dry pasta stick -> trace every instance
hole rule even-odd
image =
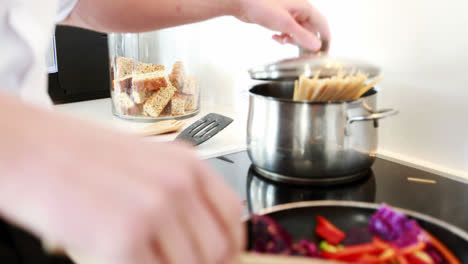
[[[357,95],[352,99],[357,99],[359,98],[372,88],[373,88],[375,84],[383,79],[383,77],[379,76],[375,78],[374,78],[370,83],[362,88],[361,89]]]
[[[334,93],[327,99],[330,100],[336,100],[337,95],[340,94],[343,89],[345,84],[344,80],[345,76],[344,72],[340,69],[337,75],[336,80],[336,85]]]
[[[298,84],[298,87],[297,100],[304,100],[302,99],[305,93],[306,93],[305,89],[306,89],[305,85],[305,81],[307,81],[307,80],[304,76],[300,76]]]
[[[338,99],[341,100],[349,100],[351,95],[361,87],[357,87],[359,86],[359,76],[360,72],[354,74],[354,76],[350,76],[350,85],[348,86],[346,91],[344,91],[344,93],[340,95]]]
[[[321,71],[317,71],[314,76],[313,79],[314,82],[313,83],[314,85],[312,87],[313,91],[310,93],[308,94],[311,95],[313,97],[315,97],[318,92],[320,91],[319,87],[321,82],[319,80],[319,76],[320,78]],[[309,98],[310,98],[310,96],[308,97]]]
[[[344,95],[348,92],[349,88],[352,83],[351,82],[352,76],[346,76],[343,80],[343,86],[340,92],[334,96],[334,100],[342,100],[340,99],[345,97],[342,95]]]
[[[316,72],[313,78],[313,80],[318,80],[320,76],[321,72],[320,70]]]
[[[351,92],[347,97],[350,99],[354,98],[365,85],[365,83],[368,78],[368,76],[361,73],[360,73],[358,77],[357,82],[358,82],[356,87],[355,87],[354,91]]]
[[[330,100],[336,100],[338,99],[338,95],[340,95],[344,89],[345,88],[345,84],[346,84],[344,79],[342,78],[340,79],[339,79],[336,91],[335,93]]]
[[[318,100],[323,102],[331,100],[331,99],[334,95],[336,91],[336,86],[337,88],[338,81],[337,77],[332,77],[328,82],[328,84],[325,92]]]
[[[327,84],[326,79],[321,79],[316,81],[318,85],[315,89],[313,96],[309,99],[316,102],[325,91],[327,87]]]
[[[373,87],[377,82],[381,80],[381,76],[376,78],[366,86],[365,84],[369,75],[358,72],[354,69],[350,71],[349,75],[347,75],[340,69],[337,76],[329,78],[319,79],[320,71],[317,71],[312,79],[308,78],[303,75],[297,80],[295,81],[293,99],[297,101],[314,101],[318,102],[340,100],[347,100],[356,99],[360,97]]]
[[[360,91],[360,90],[364,85],[364,83],[366,79],[364,75],[365,74],[359,73],[356,74],[353,79],[353,86],[351,87],[350,88],[347,93],[343,95],[344,99],[347,100],[351,99],[353,96],[354,95]]]
[[[305,77],[304,76],[303,85],[303,92],[301,96],[301,100],[307,101],[310,93],[313,93],[315,89],[315,82],[313,79],[309,79]]]
[[[315,99],[315,101],[321,102],[326,101],[326,99],[329,93],[332,88],[332,80],[329,78],[327,79],[322,80],[324,84],[321,90],[321,94],[317,95],[317,96]]]
[[[312,84],[312,80],[304,77],[305,76],[301,76],[300,79],[300,81],[298,83],[298,91],[295,100],[300,101],[308,100],[307,99],[307,97],[310,91],[310,89],[313,89]]]
[[[299,77],[299,81],[296,81],[295,83],[293,96],[293,100],[298,101],[304,100],[308,100],[308,96],[309,94],[313,94],[313,92],[315,89],[313,80],[318,80],[318,79],[320,75],[320,71],[317,71],[314,76],[313,79],[309,79],[302,75]]]
[[[293,96],[293,100],[296,101],[298,100],[299,86],[299,82],[297,79],[294,83],[294,89]]]
[[[303,100],[308,101],[312,101],[312,98],[316,95],[314,94],[318,91],[317,87],[319,86],[319,80],[311,79],[308,83],[308,88],[307,93],[304,97]]]

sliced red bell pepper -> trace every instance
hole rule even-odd
[[[339,229],[326,219],[324,217],[318,216],[317,217],[317,224],[316,229],[315,231],[317,235],[324,239],[329,243],[333,245],[337,245],[341,243],[341,242],[345,237],[345,233]]]
[[[396,258],[396,253],[394,249],[388,248],[390,249],[387,249],[379,255],[375,255],[365,254],[360,257],[357,262],[359,263],[366,264],[373,264],[386,263],[390,261],[391,260]]]
[[[387,249],[379,255],[379,259],[381,260],[381,262],[387,263],[386,262],[391,260],[395,258],[396,256],[396,251],[394,249],[388,248],[390,249]]]
[[[347,261],[352,261],[357,259],[363,255],[366,254],[377,254],[381,252],[381,250],[372,243],[365,243],[367,244],[362,244],[344,247],[336,252],[333,252],[321,251],[321,253],[324,258],[331,259]]]
[[[396,259],[398,263],[399,264],[410,264],[406,258],[407,257],[401,256],[403,255],[398,255]]]
[[[423,251],[424,250],[426,246],[426,242],[421,241],[417,243],[410,246],[408,246],[399,250],[399,254],[403,255],[407,255],[412,254],[419,251]]]
[[[448,249],[437,239],[429,233],[426,231],[424,231],[425,234],[429,241],[443,256],[448,262],[450,264],[459,264],[461,263],[453,253]]]
[[[374,237],[372,241],[373,241],[373,242],[376,246],[377,247],[382,250],[382,251],[393,247],[390,244],[377,237]]]
[[[381,261],[378,256],[368,254],[364,254],[359,258],[358,259],[356,262],[362,264],[377,264],[381,263]]]
[[[410,264],[435,264],[435,263],[431,258],[431,257],[424,252],[423,251],[419,251],[408,256],[408,260]]]

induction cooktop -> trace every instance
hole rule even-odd
[[[429,215],[468,231],[468,181],[452,179],[378,158],[367,175],[354,182],[326,187],[309,185],[304,186],[273,182],[256,173],[246,151],[242,151],[224,156],[206,160],[238,193],[244,200],[246,214],[259,212],[264,209],[277,205],[288,203],[304,201],[334,200],[368,202],[373,203],[383,203]],[[66,256],[53,256],[45,254],[39,240],[27,232],[0,219],[0,263],[25,264],[73,264]]]
[[[329,186],[295,185],[275,182],[264,178],[255,171],[246,151],[240,152],[207,160],[209,164],[222,175],[225,179],[238,193],[244,199],[246,213],[257,213],[263,209],[282,204],[302,201],[335,200],[354,201],[374,203],[386,203],[393,206],[415,211],[435,217],[468,231],[468,181],[452,179],[393,162],[378,158],[369,172],[366,176],[357,181],[340,185]]]

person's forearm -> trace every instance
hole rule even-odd
[[[67,129],[62,129],[70,126],[70,122],[63,123],[64,118],[54,114],[44,109],[25,104],[16,97],[0,93],[0,120],[3,125],[0,133],[0,217],[8,220],[39,235],[34,227],[44,224],[44,217],[30,210],[25,210],[45,197],[43,195],[55,195],[51,193],[43,193],[41,186],[47,181],[51,181],[55,174],[67,172],[52,171],[51,164],[61,163],[60,159],[64,159],[68,154],[64,145],[68,136],[74,137],[66,134]],[[77,144],[73,139],[69,138],[69,145]],[[32,223],[39,220],[43,223]]]
[[[107,32],[141,32],[148,31],[200,21],[223,15],[235,15],[239,13],[239,0],[199,0],[195,1],[191,0],[80,0],[70,15],[62,24],[82,27],[98,31]]]
[[[48,110],[25,104],[17,98],[0,92],[0,121],[2,125],[0,132],[0,217],[19,225],[40,236],[41,227],[48,225],[48,216],[44,215],[44,211],[36,211],[43,201],[53,200],[59,194],[49,189],[53,186],[60,189],[58,177],[67,177],[72,170],[80,170],[80,163],[85,161],[81,157],[87,157],[83,145],[92,145],[96,137],[103,134],[111,136],[116,133],[98,128],[86,123]]]

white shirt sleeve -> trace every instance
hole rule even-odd
[[[56,18],[56,23],[58,23],[66,19],[76,5],[78,1],[79,0],[58,0],[58,6]]]

